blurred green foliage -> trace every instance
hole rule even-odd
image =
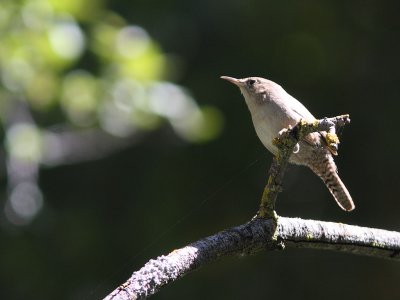
[[[37,185],[37,171],[30,174],[29,179],[23,174],[26,168],[38,168],[38,164],[66,164],[61,157],[57,163],[48,161],[47,157],[59,157],[62,150],[49,138],[53,126],[71,127],[71,133],[86,129],[99,130],[121,139],[133,137],[143,130],[147,132],[160,128],[167,121],[180,137],[190,142],[207,142],[218,136],[222,127],[222,116],[215,107],[207,106],[200,107],[187,90],[169,81],[174,73],[177,66],[142,27],[130,24],[121,16],[105,7],[101,1],[62,1],[40,0],[19,1],[5,0],[0,3],[0,43],[3,47],[0,51],[0,97],[1,105],[0,124],[5,128],[6,154],[11,160],[7,176],[10,180],[8,192],[10,198],[8,218],[14,223],[29,223],[40,210],[33,208],[31,219],[20,220],[17,202],[31,206],[28,194],[22,199],[11,196],[24,194],[15,191],[23,180]],[[32,166],[20,167],[25,163]]]
[[[1,46],[0,59],[3,111],[1,121],[6,122],[8,108],[16,98],[25,102],[35,111],[42,111],[50,114],[60,108],[64,115],[54,119],[54,123],[67,122],[79,127],[98,126],[110,133],[119,136],[126,136],[136,129],[154,129],[160,127],[162,119],[168,120],[181,136],[192,141],[205,141],[215,138],[221,130],[221,117],[217,110],[201,109],[187,92],[179,86],[165,82],[174,72],[175,65],[143,28],[129,24],[118,14],[105,8],[103,2],[98,0],[85,1],[69,0],[61,1],[39,0],[19,1],[5,0],[0,3],[0,40]],[[157,105],[172,107],[177,104],[180,108],[169,110],[174,114],[165,114],[157,109]],[[178,130],[187,125],[191,130]],[[181,102],[177,103],[174,97],[178,97]],[[176,90],[171,94],[171,88]]]

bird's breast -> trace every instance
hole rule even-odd
[[[290,114],[285,108],[281,107],[274,107],[274,104],[266,103],[261,106],[253,108],[251,112],[253,124],[255,128],[257,135],[263,144],[268,150],[274,154],[277,154],[277,149],[272,142],[274,138],[278,136],[279,131],[290,126],[294,126],[299,120],[294,116],[290,115]]]

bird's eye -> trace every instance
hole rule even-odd
[[[247,83],[249,86],[250,87],[251,87],[255,84],[256,80],[252,79],[249,79],[247,82]]]

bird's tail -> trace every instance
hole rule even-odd
[[[330,192],[333,196],[337,203],[343,210],[348,211],[352,211],[355,207],[354,203],[350,194],[344,184],[341,180],[337,173],[337,168],[333,159],[330,153],[328,153],[319,160],[314,160],[312,164],[309,166],[315,174],[316,174],[323,180]]]

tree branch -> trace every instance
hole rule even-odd
[[[390,259],[400,262],[400,233],[392,231],[348,225],[345,224],[293,218],[278,217],[276,227],[274,219],[256,218],[245,224],[228,229],[190,244],[184,247],[173,251],[165,256],[160,256],[156,259],[148,261],[142,269],[133,273],[129,279],[107,296],[106,300],[142,299],[154,294],[162,287],[176,280],[190,272],[206,264],[225,256],[253,254],[262,250],[281,250],[286,247],[334,250],[349,253]]]
[[[221,257],[236,254],[243,255],[252,254],[264,249],[269,250],[282,250],[286,247],[309,248],[340,251],[350,253],[390,259],[400,261],[400,233],[396,232],[321,221],[278,217],[274,209],[277,196],[281,190],[284,173],[290,157],[299,140],[312,132],[323,131],[328,146],[336,152],[339,141],[336,135],[336,129],[350,123],[349,115],[344,115],[333,118],[326,118],[309,122],[302,120],[292,128],[283,129],[273,141],[278,149],[278,155],[275,156],[269,172],[269,178],[263,193],[259,210],[255,218],[247,223],[221,232],[190,244],[169,254],[150,261],[140,270],[133,273],[130,279],[115,290],[105,298],[106,300],[117,299],[121,300],[130,299],[142,299],[155,293],[162,287],[176,280],[189,272]]]

